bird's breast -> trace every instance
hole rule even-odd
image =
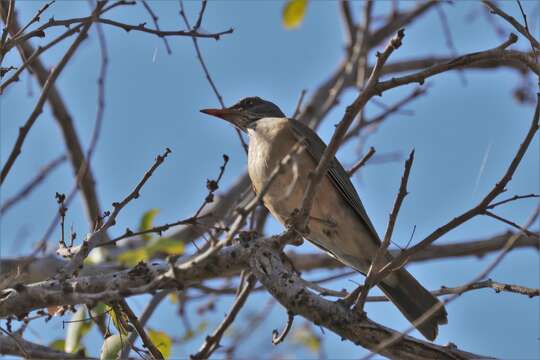
[[[249,137],[248,170],[255,191],[259,193],[269,180],[273,171],[278,167],[282,159],[289,154],[292,148],[296,143],[296,139],[288,127],[288,119],[268,118],[258,121],[254,128],[248,130]],[[306,168],[298,165],[307,159],[308,154],[301,154],[285,167],[273,181],[263,198],[265,204],[278,220],[283,222],[300,203],[306,178]]]

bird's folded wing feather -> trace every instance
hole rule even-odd
[[[346,201],[354,210],[358,214],[362,220],[371,231],[377,246],[379,246],[380,241],[376,231],[368,216],[360,199],[346,171],[335,157],[331,163],[327,174],[332,182]],[[309,153],[318,165],[327,146],[314,131],[306,125],[294,119],[289,119],[291,124],[291,128],[295,137],[299,140],[303,139],[308,153]]]

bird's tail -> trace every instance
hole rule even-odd
[[[398,308],[405,317],[412,323],[440,301],[419,283],[409,272],[402,268],[394,272],[378,285],[385,294]],[[434,315],[416,329],[426,338],[432,342],[436,337],[438,332],[438,325],[443,325],[447,323],[447,313],[444,307],[441,307]]]

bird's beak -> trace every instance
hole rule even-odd
[[[239,110],[235,109],[225,108],[223,109],[204,109],[200,110],[202,113],[217,117],[227,121],[239,129],[243,131],[242,121],[243,117],[243,113]]]
[[[231,122],[231,118],[238,114],[238,111],[229,109],[228,108],[222,109],[215,109],[209,108],[211,109],[204,109],[200,110],[200,112],[220,118]]]

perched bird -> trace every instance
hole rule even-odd
[[[226,109],[205,109],[200,112],[226,120],[249,135],[248,170],[255,192],[259,193],[272,172],[298,141],[303,141],[306,150],[299,154],[294,165],[287,168],[277,177],[263,197],[264,204],[275,218],[284,226],[294,210],[300,208],[310,173],[314,170],[327,146],[314,131],[299,121],[287,118],[275,104],[257,97],[248,97]],[[343,166],[334,158],[315,195],[308,223],[309,233],[303,234],[305,238],[344,264],[362,273],[366,274],[381,242]],[[439,301],[402,267],[382,280],[378,285],[385,294],[398,308],[409,321],[413,322]],[[436,339],[439,324],[447,324],[447,313],[443,307],[431,318],[417,328],[428,340]],[[391,255],[387,252],[386,259],[391,260]]]

